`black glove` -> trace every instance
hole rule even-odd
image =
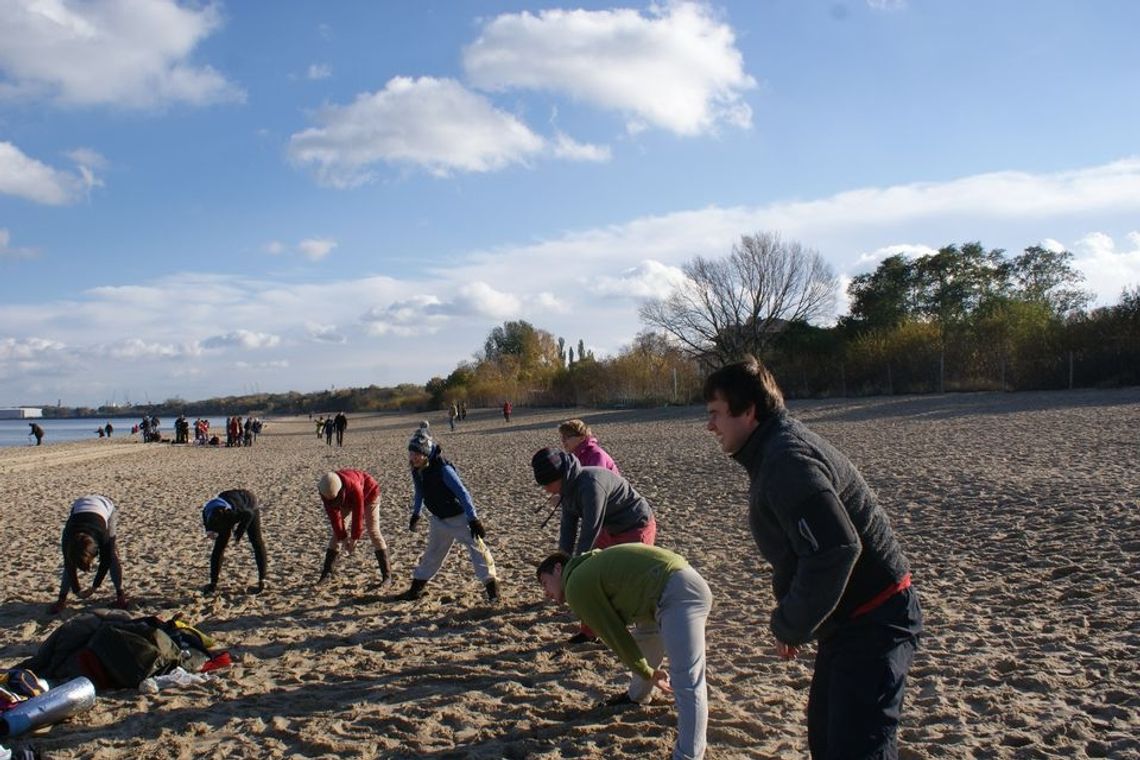
[[[420,517],[418,514],[414,514],[410,517],[409,524],[409,531],[414,533],[416,526],[420,519]]]
[[[481,522],[478,518],[468,521],[469,528],[473,539],[483,539],[485,536],[485,530]]]

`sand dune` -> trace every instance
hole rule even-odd
[[[542,603],[532,567],[556,542],[557,518],[540,530],[545,513],[527,464],[534,449],[557,443],[556,423],[572,415],[586,419],[625,473],[658,511],[660,544],[685,554],[709,581],[717,600],[709,624],[710,758],[806,757],[804,713],[811,666],[774,658],[766,622],[771,603],[767,571],[747,534],[744,472],[721,454],[704,428],[702,408],[638,411],[518,411],[509,427],[494,410],[475,410],[455,433],[435,414],[432,430],[463,476],[481,511],[504,586],[500,604],[487,605],[464,554],[454,551],[424,599],[414,603],[388,600],[406,585],[427,533],[406,531],[410,493],[404,443],[421,416],[351,416],[345,448],[327,447],[307,419],[272,420],[255,448],[227,450],[101,440],[0,450],[8,570],[0,606],[0,666],[12,666],[33,652],[60,620],[44,614],[57,586],[59,533],[73,497],[102,492],[121,504],[121,543],[127,587],[141,614],[181,612],[230,648],[238,663],[208,683],[160,693],[110,692],[90,712],[27,741],[59,758],[635,758],[668,756],[674,737],[674,712],[667,699],[634,709],[598,705],[625,685],[616,660],[601,646],[566,651],[560,642],[575,630],[569,615]],[[793,412],[849,453],[881,495],[913,565],[929,628],[911,677],[901,742],[903,758],[1140,757],[1140,389],[1034,394],[981,394],[814,402],[793,405]],[[370,470],[382,483],[382,518],[399,584],[382,590],[370,550],[344,558],[335,585],[314,590],[328,529],[314,489],[319,473],[348,465]],[[229,547],[218,596],[204,598],[210,543],[202,532],[198,508],[216,490],[248,486],[263,498],[271,564],[269,589],[259,597],[245,593],[256,577],[248,544]],[[112,598],[109,594],[72,605],[63,616]]]

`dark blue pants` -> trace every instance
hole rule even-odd
[[[875,610],[842,625],[818,646],[808,708],[809,749],[814,760],[894,760],[898,757],[897,736],[906,675],[912,663],[922,628],[922,617],[917,594],[912,587],[897,594]]]

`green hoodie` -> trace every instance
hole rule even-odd
[[[627,667],[648,680],[653,672],[627,627],[638,622],[654,622],[658,602],[670,575],[689,566],[684,558],[671,551],[638,543],[630,543],[588,552],[571,559],[562,572],[562,584],[567,604],[583,622],[595,631]]]

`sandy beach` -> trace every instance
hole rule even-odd
[[[206,683],[152,694],[129,690],[105,693],[90,712],[7,746],[31,745],[55,758],[666,758],[675,739],[673,705],[660,694],[650,707],[600,707],[626,683],[616,659],[601,644],[568,651],[562,641],[576,629],[569,614],[544,602],[532,568],[557,542],[557,516],[542,529],[546,512],[528,465],[533,450],[558,443],[557,422],[581,416],[658,514],[658,544],[684,554],[709,582],[716,600],[709,622],[710,758],[805,758],[808,661],[784,662],[774,656],[766,623],[772,603],[768,572],[747,532],[745,472],[721,453],[704,427],[703,407],[627,411],[518,409],[510,426],[496,410],[474,410],[454,433],[441,413],[429,415],[433,432],[476,499],[500,573],[503,599],[488,605],[465,554],[455,549],[421,601],[391,601],[406,585],[426,539],[426,525],[409,534],[406,440],[423,415],[351,416],[344,448],[327,447],[308,419],[272,419],[255,447],[239,449],[143,444],[123,438],[0,450],[6,574],[0,608],[0,666],[12,667],[31,654],[63,618],[113,600],[109,584],[90,600],[75,600],[60,617],[45,614],[58,586],[60,532],[73,498],[99,492],[118,502],[125,583],[138,615],[182,613],[231,651],[236,663]],[[1120,390],[901,397],[793,403],[791,411],[850,455],[880,496],[913,566],[928,629],[909,681],[900,752],[904,758],[1140,757],[1140,387]],[[342,559],[335,583],[316,589],[328,526],[314,488],[321,472],[342,467],[366,468],[382,485],[381,517],[398,582],[383,589],[368,546]],[[261,596],[245,592],[256,576],[249,543],[229,546],[217,596],[202,596],[211,544],[201,528],[200,506],[218,490],[248,487],[261,497],[270,556],[269,587]]]

